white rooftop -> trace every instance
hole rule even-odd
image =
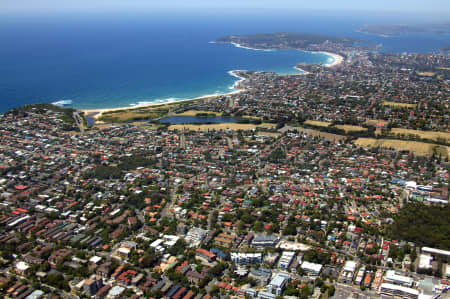
[[[402,286],[392,284],[388,283],[382,283],[381,286],[381,288],[385,288],[393,290],[397,290],[406,293],[411,294],[417,296],[419,295],[419,291],[418,290]]]
[[[109,292],[108,294],[115,297],[115,296],[119,296],[121,294],[125,291],[125,288],[120,286],[114,286]]]
[[[354,272],[356,269],[357,263],[354,261],[346,261],[344,265],[344,271],[350,272]]]
[[[262,253],[247,253],[234,252],[230,253],[231,258],[235,258],[239,257],[244,258],[260,258],[262,257]]]
[[[450,256],[450,251],[443,250],[427,247],[422,247],[422,252],[431,253],[442,255]]]
[[[89,261],[93,263],[97,263],[101,261],[102,257],[97,256],[93,256]]]
[[[431,262],[433,259],[434,258],[430,255],[426,254],[421,254],[419,260],[419,268],[422,269],[430,269],[432,267]]]
[[[302,251],[306,251],[312,248],[311,246],[301,243],[288,241],[286,240],[281,240],[276,247],[287,250]]]
[[[316,272],[320,272],[322,265],[320,264],[313,263],[305,261],[304,261],[301,266],[302,269],[308,270]]]
[[[25,271],[30,268],[28,264],[22,261],[21,261],[16,264],[16,268],[20,271]]]
[[[270,284],[276,287],[281,287],[284,283],[286,279],[289,279],[289,274],[281,273],[277,273],[272,279],[270,282]]]
[[[385,280],[396,281],[402,283],[409,284],[407,285],[412,285],[414,281],[413,278],[401,275],[396,274],[394,270],[388,270],[387,272],[386,270]]]

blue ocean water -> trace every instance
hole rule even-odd
[[[256,51],[239,48],[226,44],[215,44],[209,42],[225,35],[270,32],[303,32],[355,37],[384,46],[383,50],[390,52],[432,52],[448,44],[449,36],[417,34],[393,38],[386,38],[354,32],[357,28],[369,22],[383,21],[380,17],[350,16],[333,17],[314,14],[308,15],[291,13],[287,15],[280,14],[266,15],[186,15],[118,14],[13,16],[3,15],[0,19],[0,113],[12,108],[32,103],[64,101],[71,102],[74,108],[97,108],[118,107],[153,102],[192,98],[204,95],[229,92],[236,78],[229,75],[228,71],[238,69],[273,71],[280,73],[298,73],[293,67],[300,62],[309,63],[329,62],[330,57],[324,54],[295,51]]]

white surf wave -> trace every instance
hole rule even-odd
[[[238,48],[241,48],[251,50],[260,51],[269,52],[273,52],[277,50],[273,49],[260,49],[248,47],[246,47],[234,42],[231,42],[231,44]]]
[[[71,105],[73,104],[72,100],[62,100],[58,101],[52,102],[53,105],[60,106],[64,106]]]

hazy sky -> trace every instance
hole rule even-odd
[[[431,13],[436,13],[442,16],[446,14],[450,17],[450,0],[444,0],[330,0],[307,1],[303,0],[0,0],[0,12],[6,13],[19,12],[71,12],[80,11],[84,12],[127,11],[145,11],[176,10],[185,10],[200,9],[204,11],[208,9],[221,10],[225,10],[254,9],[271,9],[300,10],[305,9],[322,10],[365,11]]]

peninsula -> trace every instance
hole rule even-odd
[[[264,34],[238,35],[231,35],[220,38],[214,42],[229,43],[236,44],[246,48],[259,49],[288,49],[311,50],[317,50],[317,47],[321,45],[332,44],[342,46],[352,46],[356,40],[344,37],[336,37],[316,34],[294,33],[266,33]]]
[[[324,65],[329,67],[337,65],[343,62],[344,58],[341,54],[346,56],[346,52],[352,51],[355,47],[353,46],[356,41],[350,38],[344,37],[336,37],[316,34],[294,33],[265,33],[263,34],[239,35],[231,35],[220,38],[213,42],[218,43],[230,43],[237,47],[258,50],[285,50],[289,49],[314,52],[320,52],[333,57],[333,61]]]

